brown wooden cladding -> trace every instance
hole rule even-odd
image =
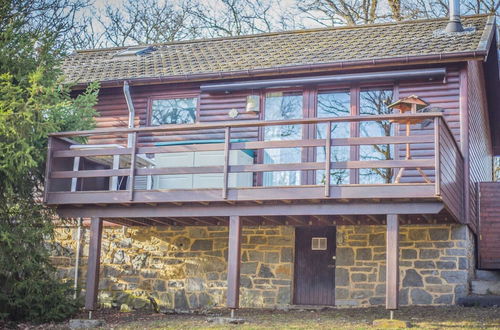
[[[212,95],[201,93],[198,98],[198,122],[218,122],[232,120],[228,114],[232,109],[236,109],[239,114],[236,120],[254,120],[259,118],[258,114],[246,113],[246,98],[249,92],[235,92],[237,93]],[[143,127],[148,125],[149,103],[152,98],[185,97],[196,97],[200,93],[198,85],[155,85],[151,86],[139,86],[130,88],[135,110],[135,127]],[[101,90],[96,108],[101,117],[96,118],[98,128],[124,127],[128,126],[128,109],[121,87]],[[193,134],[193,132],[155,133],[139,136],[139,145],[151,145],[158,142],[187,140],[224,139],[224,129],[213,130],[199,131]],[[246,128],[235,128],[231,133],[232,139],[256,140],[258,132],[256,129],[250,130]],[[92,138],[92,143],[111,143],[126,144],[126,134],[122,134],[117,138],[113,136],[100,136]]]
[[[479,229],[478,252],[478,267],[484,269],[500,269],[500,186],[500,182],[483,182],[479,184],[479,212],[480,216]]]
[[[438,132],[439,136],[439,179],[440,194],[447,207],[460,223],[465,223],[466,219],[463,215],[464,199],[464,187],[463,183],[464,169],[464,162],[458,146],[450,132],[445,125],[439,124],[439,128]]]
[[[398,83],[395,95],[397,99],[414,95],[419,97],[433,107],[444,109],[445,119],[457,142],[460,142],[460,69],[457,67],[448,67],[445,80],[433,81],[405,81]],[[432,158],[434,155],[434,150],[432,142],[425,144],[411,144],[411,156],[416,159],[421,158]],[[400,182],[424,182],[423,178],[417,170],[406,170]],[[421,127],[420,124],[412,125],[411,135],[415,135],[432,134],[433,126]],[[404,148],[399,148],[397,153],[399,158],[404,158],[405,152]],[[434,171],[430,170],[424,170],[430,179],[434,180]],[[405,135],[405,126],[400,124],[399,135]]]
[[[469,179],[468,196],[469,210],[468,214],[470,224],[473,229],[477,229],[478,217],[478,195],[477,186],[478,182],[492,181],[492,175],[493,171],[492,166],[493,162],[492,157],[492,149],[490,137],[490,129],[488,117],[488,107],[486,99],[486,92],[484,84],[484,74],[482,64],[476,61],[469,61],[467,67],[467,99],[468,117],[466,121],[468,124],[468,141],[467,156],[469,163]]]

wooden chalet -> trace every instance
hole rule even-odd
[[[289,285],[268,278],[280,278],[270,265],[266,285],[291,291],[279,304],[334,305],[373,305],[385,303],[388,309],[397,309],[399,297],[407,304],[451,304],[466,293],[475,268],[500,269],[500,249],[493,249],[500,226],[498,211],[483,191],[499,191],[499,186],[492,182],[492,156],[500,154],[500,94],[496,28],[493,16],[462,17],[463,32],[446,32],[447,19],[420,20],[407,22],[274,33],[131,47],[79,51],[67,57],[62,68],[77,95],[93,80],[101,83],[96,130],[50,134],[44,201],[64,218],[91,218],[85,307],[92,311],[97,305],[103,224],[133,227],[227,227],[228,253],[220,259],[227,269],[227,278],[218,278],[225,286],[226,307],[239,309],[240,276],[246,275],[254,289],[259,288],[255,272],[263,273],[264,261],[256,261],[259,269],[242,273],[239,265],[261,250],[243,237],[246,229],[265,227],[287,228],[293,235],[292,273],[282,277]],[[437,294],[437,285],[450,288],[446,295]],[[452,263],[448,270],[441,268],[442,263]],[[376,248],[378,235],[383,246]]]

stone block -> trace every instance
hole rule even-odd
[[[285,247],[281,249],[281,254],[280,259],[281,257],[281,262],[293,262],[293,248],[287,247]]]
[[[373,292],[369,290],[352,290],[351,293],[351,298],[356,299],[362,299],[370,297],[373,295]]]
[[[415,261],[414,264],[415,268],[420,269],[434,269],[436,266],[434,262],[432,261]]]
[[[467,255],[467,250],[462,248],[457,248],[459,249],[446,249],[446,255],[449,256],[461,256],[466,257]]]
[[[421,249],[419,255],[420,253],[420,259],[435,259],[439,258],[440,252],[438,249]]]
[[[465,240],[467,237],[467,226],[463,225],[458,225],[456,226],[452,226],[451,235],[451,239],[454,240]]]
[[[434,276],[428,276],[424,278],[425,283],[432,284],[442,284],[442,282],[441,278]]]
[[[411,290],[411,294],[412,304],[419,305],[425,305],[432,304],[432,297],[429,293],[422,289],[418,288],[415,288]]]
[[[400,305],[408,305],[409,303],[409,288],[401,288],[399,292],[399,301]]]
[[[367,280],[367,275],[362,273],[355,273],[351,274],[351,281],[354,282],[366,282]]]
[[[194,241],[191,247],[191,251],[209,251],[213,249],[213,241],[211,240],[198,239]]]
[[[385,246],[386,242],[385,234],[384,233],[380,233],[378,234],[370,234],[369,237],[369,245],[372,246]]]
[[[344,288],[335,288],[335,298],[338,299],[345,299],[349,298],[349,290]]]
[[[465,270],[469,268],[469,260],[465,257],[460,257],[459,260],[459,265],[458,269],[463,270]]]
[[[252,282],[250,278],[251,277],[245,276],[241,276],[240,279],[240,286],[244,288],[251,288],[253,287]]]
[[[266,252],[264,262],[272,264],[279,263],[279,259],[280,257],[278,252]]]
[[[335,285],[338,286],[348,286],[349,284],[349,272],[347,269],[341,268],[336,268],[335,273]]]
[[[175,292],[174,299],[174,308],[177,310],[188,310],[189,308],[189,306],[187,298],[184,290],[178,290]]]
[[[416,271],[412,269],[408,269],[405,274],[402,285],[404,286],[402,287],[423,287],[423,283],[422,278]]]
[[[417,251],[414,249],[402,249],[401,251],[401,255],[402,259],[416,259],[417,257]]]
[[[427,240],[427,230],[425,229],[410,229],[409,232],[409,240],[414,241],[418,241]]]
[[[336,265],[339,266],[350,266],[354,265],[354,249],[345,247],[341,247],[336,249],[336,253],[337,261]]]
[[[453,295],[451,294],[446,294],[438,297],[434,300],[434,304],[438,304],[451,305],[453,302]]]
[[[378,295],[385,295],[386,291],[386,285],[384,284],[377,284],[375,288],[375,294]]]
[[[370,305],[374,306],[381,305],[385,304],[385,297],[372,297],[368,299]]]
[[[437,261],[436,264],[438,269],[455,269],[456,267],[456,263],[453,261]]]
[[[275,277],[271,270],[267,265],[261,264],[258,275],[258,277],[265,278],[273,278]]]
[[[248,250],[248,257],[249,261],[264,261],[264,254],[263,252],[250,250],[249,252]]]
[[[465,271],[442,271],[441,274],[442,278],[448,283],[458,283],[456,284],[466,283],[468,279],[468,273]]]
[[[450,235],[449,236],[450,230],[447,228],[432,228],[430,229],[429,230],[429,235],[431,240],[434,241],[444,241],[448,240]]]
[[[249,244],[266,244],[267,242],[267,238],[264,236],[250,236],[249,239]]]
[[[356,249],[356,260],[372,260],[372,252],[370,248],[360,248]]]
[[[208,237],[208,233],[207,231],[204,227],[198,226],[192,226],[188,228],[189,236],[192,238],[206,238]]]
[[[164,292],[166,290],[165,281],[163,280],[156,280],[154,284],[153,289],[158,292]]]
[[[240,270],[241,274],[255,274],[257,270],[258,262],[248,262],[246,263],[242,263],[241,266]]]
[[[280,287],[278,291],[277,299],[277,303],[280,304],[290,304],[291,302],[291,290],[290,286],[285,286],[287,287]]]

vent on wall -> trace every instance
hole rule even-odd
[[[131,57],[145,55],[150,53],[154,51],[156,49],[152,46],[134,46],[123,50],[121,50],[114,54],[113,57],[116,58]]]

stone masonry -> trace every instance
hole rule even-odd
[[[226,289],[228,240],[228,228],[223,226],[203,227],[124,227],[105,227],[103,231],[99,293],[99,302],[106,307],[119,307],[123,304],[136,309],[150,306],[151,298],[163,309],[185,310],[225,306]],[[242,241],[241,286],[240,303],[242,307],[272,307],[290,304],[293,263],[294,227],[244,227]],[[60,228],[52,245],[53,263],[57,266],[60,277],[69,280],[73,279],[76,244],[76,228]],[[89,235],[87,229],[84,241],[80,285],[84,288]]]
[[[113,227],[104,227],[103,233],[99,293],[99,303],[105,307],[150,308],[152,300],[163,310],[173,309],[182,310],[225,306],[228,238],[228,228],[223,226],[187,227]],[[473,254],[473,237],[467,227],[455,225],[415,225],[411,226],[401,226],[400,281],[401,286],[400,301],[402,305],[454,304],[456,298],[467,294],[474,265]],[[282,307],[292,303],[294,245],[294,228],[290,226],[243,227],[240,306],[245,307],[256,307],[267,308]],[[385,226],[337,226],[337,264],[335,278],[336,306],[358,306],[381,305],[385,304]],[[57,230],[55,240],[50,243],[54,262],[60,278],[73,281],[76,244],[76,228],[63,227]],[[87,228],[84,232],[79,284],[84,288],[89,237]]]
[[[452,225],[400,226],[400,305],[446,305],[453,304],[457,298],[468,294],[469,288],[469,282],[474,268],[473,237],[466,226]],[[341,306],[356,306],[383,305],[385,301],[385,271],[386,245],[385,226],[338,226],[337,231],[337,240],[336,295],[336,305]]]

